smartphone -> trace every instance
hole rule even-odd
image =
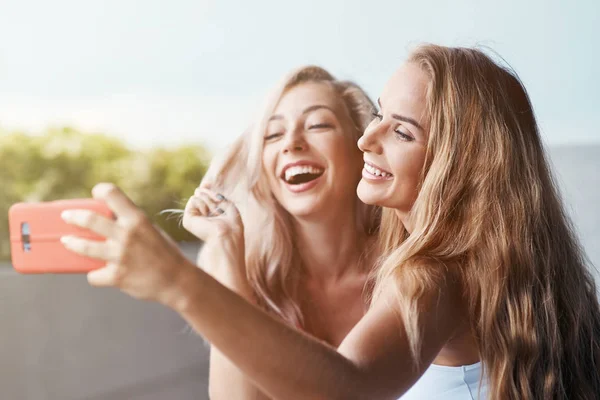
[[[92,199],[70,199],[45,202],[16,203],[9,210],[9,225],[11,252],[11,261],[14,269],[23,274],[62,273],[85,273],[104,266],[107,262],[79,255],[66,249],[60,241],[61,236],[72,235],[91,240],[102,241],[106,239],[89,230],[68,224],[62,220],[61,213],[68,209],[88,209],[114,220],[114,214],[103,201]]]

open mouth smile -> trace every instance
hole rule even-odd
[[[362,172],[362,176],[366,179],[374,181],[390,180],[393,179],[393,175],[391,173],[384,170],[370,163],[365,162]]]
[[[285,166],[281,173],[280,177],[285,183],[289,190],[295,193],[302,192],[310,189],[316,185],[324,173],[325,169],[322,167],[312,163],[304,162],[297,162]]]

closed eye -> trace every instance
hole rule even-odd
[[[332,125],[324,123],[320,124],[318,124],[310,125],[308,129],[329,129],[333,127]]]
[[[275,133],[267,135],[264,138],[265,141],[268,141],[274,139],[283,135],[283,133]]]
[[[398,139],[406,141],[412,141],[416,139],[411,135],[402,131],[402,130],[398,129],[394,130],[394,131]],[[377,119],[377,120],[381,121],[383,119],[383,115],[378,112],[374,111],[372,114],[374,118],[373,120]]]
[[[406,133],[399,129],[394,130],[394,131],[399,139],[401,140],[408,141],[414,141],[415,139],[414,137],[409,134]]]

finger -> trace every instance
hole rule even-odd
[[[202,192],[210,196],[214,200],[212,201],[218,202],[219,211],[215,212],[215,215],[227,214],[228,218],[232,221],[234,221],[240,218],[239,210],[236,205],[232,201],[228,199],[222,194],[215,191],[206,189],[202,189]]]
[[[184,210],[184,222],[188,216],[207,216],[208,211],[204,211],[204,207],[201,202],[195,195],[189,198]]]
[[[109,249],[108,242],[103,242],[84,239],[73,236],[63,236],[60,240],[65,248],[77,254],[101,260],[110,261],[114,258],[114,252]]]
[[[190,206],[188,212],[191,212],[193,214],[205,217],[209,215],[211,212],[210,206],[201,198],[198,196],[191,196],[189,203]]]
[[[61,213],[61,217],[66,223],[78,226],[87,229],[107,238],[119,239],[121,237],[120,233],[121,231],[115,221],[104,216],[96,213],[90,210],[82,209],[73,209],[71,210],[66,210]]]
[[[92,190],[92,196],[96,199],[103,200],[116,215],[119,218],[130,219],[137,220],[141,212],[134,202],[130,199],[115,185],[111,183],[98,183]]]
[[[221,194],[209,189],[201,188],[199,188],[195,190],[200,193],[206,194],[212,201],[216,203],[220,203],[227,200],[224,195]]]
[[[233,202],[229,200],[223,195],[215,192],[211,192],[211,195],[214,200],[218,202],[218,207],[221,211],[221,215],[225,213],[231,216],[237,216],[239,213],[237,208]]]
[[[224,210],[218,207],[212,211],[211,216],[218,216],[224,214],[225,212]]]
[[[195,193],[199,197],[207,204],[208,204],[210,208],[210,212],[207,216],[217,216],[222,214],[226,211],[221,206],[225,200],[225,197],[208,190],[204,189],[197,189]]]
[[[208,205],[211,210],[214,210],[219,205],[220,201],[221,200],[219,200],[213,196],[211,196],[211,192],[204,189],[196,189],[195,194],[195,196],[199,197]]]
[[[115,286],[116,282],[116,269],[117,269],[115,264],[109,263],[105,267],[88,272],[87,277],[88,283],[93,286],[102,287]]]
[[[209,218],[217,216],[213,211],[211,214],[201,215],[200,218],[195,218],[193,222],[188,220],[187,226],[184,220],[184,227],[191,233],[195,236],[204,241],[207,241],[214,233],[218,226],[216,226],[214,218]]]

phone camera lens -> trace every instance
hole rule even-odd
[[[30,232],[29,224],[25,222],[21,224],[21,237],[24,251],[27,252],[31,251]]]

